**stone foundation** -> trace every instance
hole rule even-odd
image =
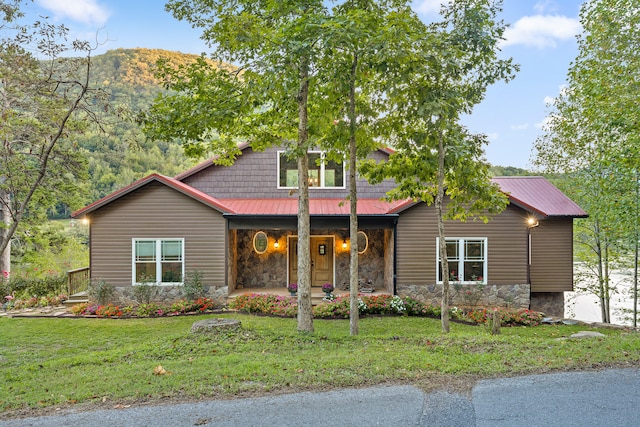
[[[564,317],[564,292],[533,292],[531,295],[531,310],[542,312],[547,316],[552,317]]]
[[[502,285],[451,285],[450,286],[450,293],[449,306],[474,307],[484,307],[529,308],[530,300],[530,285],[526,284]],[[413,284],[397,284],[397,294],[402,297],[408,296],[418,301],[435,305],[440,305],[442,297],[442,285],[438,284],[417,285]]]
[[[171,303],[184,298],[183,286],[154,286],[152,294],[152,302],[159,303]],[[128,286],[126,287],[116,287],[116,296],[114,304],[122,306],[135,305],[141,303],[135,299],[134,287]],[[205,297],[212,299],[220,307],[226,305],[228,294],[228,287],[205,286]]]

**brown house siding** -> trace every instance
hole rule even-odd
[[[242,155],[238,157],[232,167],[216,165],[206,168],[184,179],[183,182],[218,199],[233,198],[290,198],[290,189],[278,189],[277,153],[279,149],[275,147],[269,148],[262,152],[254,151],[249,147],[244,150]],[[387,191],[395,187],[392,181],[386,181],[375,186],[371,185],[364,179],[358,179],[358,198],[382,198]],[[346,185],[344,189],[324,189],[310,188],[310,197],[325,198],[339,198],[346,197],[349,193],[348,176],[345,170],[345,177]],[[382,160],[386,157],[383,153],[375,152],[370,157],[378,161]]]
[[[185,271],[196,269],[203,273],[203,284],[211,286],[225,286],[225,221],[222,214],[158,182],[153,182],[96,211],[90,216],[91,226],[91,280],[102,279],[115,287],[131,286],[132,278],[132,238],[185,238]]]
[[[486,224],[480,221],[470,221],[466,223],[448,221],[445,226],[446,235],[450,237],[486,237],[488,254],[488,284],[495,285],[527,284],[527,243],[525,219],[526,213],[517,207],[509,206],[503,213],[493,218]],[[421,203],[400,214],[397,229],[397,284],[436,284],[436,254],[437,220],[434,207]]]
[[[571,218],[552,219],[541,220],[538,227],[531,229],[531,243],[532,247],[531,262],[531,292],[560,292],[573,290],[573,222]]]

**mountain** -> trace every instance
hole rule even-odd
[[[157,61],[163,59],[175,67],[192,63],[197,59],[197,55],[163,50],[138,48],[112,50],[92,58],[91,76],[92,86],[101,89],[107,94],[109,106],[108,111],[96,111],[101,126],[93,126],[77,138],[77,144],[87,155],[90,178],[88,185],[86,203],[96,200],[150,173],[155,172],[170,176],[176,175],[193,165],[196,161],[185,156],[181,146],[174,142],[147,140],[136,123],[125,118],[149,107],[157,95],[165,91],[155,75]]]

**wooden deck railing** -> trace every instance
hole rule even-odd
[[[74,295],[78,293],[88,291],[89,284],[90,278],[90,267],[85,267],[83,268],[79,268],[74,270],[68,271],[68,292],[69,296]]]

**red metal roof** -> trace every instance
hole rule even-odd
[[[500,186],[501,190],[507,194],[512,203],[525,209],[539,214],[545,217],[588,217],[587,213],[552,184],[543,177],[535,176],[515,176],[511,177],[496,177],[491,180]]]
[[[294,198],[217,199],[190,186],[176,179],[157,174],[151,174],[73,213],[74,218],[91,212],[153,181],[158,181],[223,213],[241,215],[298,215],[298,200]],[[493,179],[509,197],[511,203],[524,209],[545,217],[587,217],[586,212],[543,177],[497,177]],[[399,213],[417,203],[408,199],[391,202],[375,199],[358,199],[358,215],[386,215]],[[349,215],[350,202],[339,198],[311,198],[310,203],[310,215]]]
[[[222,199],[221,202],[231,210],[240,215],[297,215],[298,211],[298,200],[295,198],[279,198],[277,199]],[[309,207],[311,215],[349,215],[350,211],[350,202],[343,199],[315,198],[311,198]],[[382,215],[389,214],[391,210],[406,201],[387,202],[377,199],[358,199],[357,211],[358,215]]]

